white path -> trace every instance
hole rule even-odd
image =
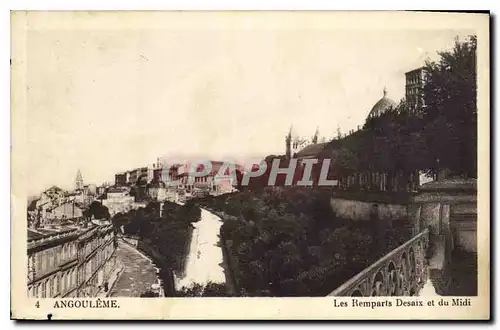
[[[201,209],[201,219],[198,223],[193,223],[194,227],[189,252],[186,263],[185,274],[183,278],[176,280],[176,288],[188,287],[196,283],[204,285],[208,282],[219,283],[225,283],[225,276],[224,271],[221,265],[223,261],[222,249],[218,246],[220,229],[222,223],[221,219],[207,210]]]
[[[430,277],[428,274],[427,280],[425,284],[422,289],[418,292],[418,296],[425,297],[435,297],[439,296],[436,291],[430,279]]]

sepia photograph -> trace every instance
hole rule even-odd
[[[25,12],[12,12],[12,116],[12,317],[40,319],[95,318],[125,319],[254,318],[357,318],[417,318],[488,319],[490,287],[489,148],[489,13],[349,12]],[[308,312],[302,310],[309,300],[313,304]]]

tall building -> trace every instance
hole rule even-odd
[[[101,292],[106,293],[110,287],[111,276],[118,265],[115,254],[116,249],[113,225],[107,224],[100,226],[91,225],[85,228],[69,228],[57,231],[47,231],[28,229],[28,239],[27,243],[28,265],[27,288],[29,297],[46,298],[85,297],[95,297]]]
[[[414,111],[420,108],[424,105],[423,88],[425,76],[425,68],[421,67],[405,73],[406,83],[405,93],[405,97],[409,111]]]
[[[84,185],[82,176],[80,170],[78,170],[75,182],[76,184],[76,189],[79,190],[83,189]]]

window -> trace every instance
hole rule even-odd
[[[38,284],[34,286],[34,290],[33,295],[34,297],[38,297],[40,292],[40,284]]]
[[[63,245],[62,248],[62,254],[61,258],[63,262],[64,261],[66,260],[66,245]]]
[[[43,256],[44,270],[48,270],[50,267],[50,252],[51,251],[48,250],[44,251]]]
[[[51,268],[55,267],[55,254],[53,249],[51,250],[50,251],[50,266]]]
[[[45,283],[42,283],[41,286],[41,298],[45,298],[46,296],[46,290],[45,292],[46,287]]]
[[[49,283],[49,292],[48,297],[53,297],[55,292],[54,287],[54,278],[52,278],[54,277],[50,278]]]

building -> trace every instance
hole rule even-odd
[[[141,167],[136,170],[137,172],[137,179],[136,183],[139,184],[145,184],[149,182],[152,178],[152,170],[150,171],[151,170],[147,167]]]
[[[135,198],[132,196],[130,196],[130,190],[126,187],[112,187],[107,190],[106,194],[106,198],[102,200],[102,205],[107,207],[109,211],[111,216],[115,214],[120,212],[122,213],[127,212],[134,207]]]
[[[31,202],[28,207],[28,211],[32,220],[31,223],[32,226],[43,226],[46,220],[50,215],[51,210],[62,204],[67,202],[69,200],[68,193],[56,186],[53,186],[41,193],[39,198],[36,199]]]
[[[138,171],[139,170],[135,169],[127,172],[127,184],[134,185],[137,183],[138,177]]]
[[[132,170],[125,173],[119,173],[115,174],[115,187],[108,189],[107,198],[103,199],[103,205],[107,206],[111,214],[119,212],[123,212],[140,205],[150,199],[160,201],[177,201],[179,198],[179,192],[183,191],[182,195],[191,196],[218,195],[234,191],[234,187],[236,183],[233,175],[220,175],[218,172],[223,162],[212,161],[212,168],[211,172],[203,177],[196,177],[191,174],[191,164],[173,164],[166,167],[158,161],[150,167],[143,167]],[[235,165],[235,169],[242,171],[241,166]],[[130,186],[130,188],[125,187],[125,185]]]
[[[57,205],[61,203],[65,200],[65,196],[67,192],[56,186],[53,186],[41,193],[39,203],[40,201],[40,205],[50,203],[48,204]]]
[[[78,170],[75,182],[75,189],[78,190],[83,189],[84,182],[83,181],[82,175],[80,171],[81,170]]]
[[[54,207],[54,208],[47,210],[46,215],[47,221],[52,223],[63,220],[77,220],[83,218],[83,209],[74,201],[66,202]]]
[[[115,186],[117,186],[118,187],[127,185],[128,182],[127,178],[128,178],[127,172],[122,172],[124,173],[119,173],[115,174]]]
[[[179,201],[179,193],[177,190],[167,189],[165,191],[165,200],[176,203],[180,202]]]
[[[86,186],[87,190],[86,191],[88,195],[96,195],[97,193],[97,188],[96,184],[90,184]]]
[[[421,67],[405,73],[406,86],[405,89],[405,97],[408,108],[410,111],[414,111],[420,108],[424,105],[424,100],[423,89],[425,77],[425,68]]]
[[[223,164],[229,165],[227,163],[219,161],[211,161],[212,167],[210,172],[203,176],[196,176],[191,173],[190,165],[183,166],[181,172],[178,176],[179,183],[178,188],[185,191],[185,196],[201,197],[208,195],[215,195],[215,196],[235,191],[234,186],[238,183],[234,180],[236,175],[235,173],[231,174],[229,166],[224,173],[219,173]],[[197,171],[199,172],[203,171],[203,165],[200,165]],[[236,171],[236,164],[234,168]]]
[[[387,97],[388,92],[386,88],[384,88],[383,93],[383,97],[375,103],[368,115],[367,120],[381,116],[384,113],[389,110],[396,109],[397,107],[397,103],[391,99]]]
[[[395,173],[391,174],[383,172],[365,172],[361,173],[354,173],[350,175],[339,177],[339,188],[343,190],[355,189],[359,190],[390,191],[413,191],[419,184],[419,180],[420,176],[418,172],[412,173]],[[387,89],[384,88],[383,93],[383,97],[375,103],[368,115],[366,121],[380,116],[389,111],[397,109],[398,104],[387,96]]]
[[[161,167],[156,167],[158,168],[154,168],[152,174],[152,180],[148,182],[150,182],[156,184],[161,182],[164,183],[163,176],[163,168]]]
[[[80,207],[84,208],[91,204],[94,199],[95,196],[90,194],[90,192],[88,188],[88,186],[84,186],[82,190],[78,190],[68,194],[68,198],[63,202],[68,202],[72,201],[79,205]]]
[[[301,137],[294,131],[292,126],[291,126],[288,134],[285,138],[285,142],[286,154],[287,158],[290,159],[294,157],[296,152],[297,152],[309,144],[309,141],[306,139]]]
[[[153,200],[159,201],[163,201],[166,200],[167,195],[166,194],[166,190],[167,190],[164,182],[162,181],[154,181],[150,184],[148,184],[148,193],[149,197]]]
[[[110,276],[116,267],[114,233],[112,225],[96,226],[92,225],[86,228],[73,227],[50,233],[40,231],[32,229],[28,229],[27,251],[28,255],[28,277],[27,284],[29,297],[45,298],[66,297],[93,297],[103,290],[109,289],[106,284]]]
[[[98,186],[96,190],[96,194],[99,196],[103,195],[104,194],[105,194],[107,187],[104,185],[100,185],[102,186]]]
[[[180,179],[181,174],[184,172],[185,167],[181,164],[175,164],[171,166],[170,166],[167,173],[162,172],[163,174],[162,179],[165,183],[167,188],[170,189],[178,189],[178,183]]]
[[[289,155],[298,160],[293,182],[295,183],[302,179],[305,166],[299,161],[309,159],[317,159],[318,163],[313,165],[310,177],[312,182],[311,186],[316,186],[319,181],[324,160],[330,160],[330,165],[328,172],[327,180],[333,180],[333,185],[341,189],[362,189],[379,190],[383,191],[388,190],[397,190],[401,186],[406,183],[405,178],[395,177],[396,178],[389,177],[387,173],[358,173],[346,176],[339,175],[338,169],[340,165],[342,156],[339,146],[339,140],[335,140],[325,143],[318,143],[317,138],[313,138],[310,143],[295,152],[290,146],[289,141],[293,141],[291,131],[287,137],[287,159]],[[380,116],[388,111],[397,109],[398,105],[394,100],[390,99],[386,88],[384,88],[383,95],[372,107],[367,116],[366,121]],[[357,131],[350,131],[347,139],[356,135]],[[413,182],[417,179],[412,176],[410,180],[411,190],[413,187]]]
[[[295,158],[298,152],[304,150],[308,148],[317,149],[324,147],[327,143],[325,137],[321,138],[319,133],[319,129],[317,128],[313,136],[309,139],[301,137],[294,131],[292,126],[291,126],[288,134],[285,138],[285,143],[286,153],[287,159]]]

